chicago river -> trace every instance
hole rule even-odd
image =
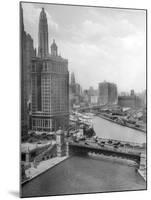
[[[109,160],[91,158],[87,157],[83,157],[73,156],[47,171],[24,185],[23,184],[22,192],[23,196],[38,196],[51,195],[83,193],[103,192],[112,191],[120,191],[146,189],[146,183],[140,175],[135,171],[135,167]],[[107,138],[120,140],[139,143],[146,143],[146,134],[142,132],[126,127],[119,125],[98,117],[93,117],[93,126],[97,136],[101,138]]]
[[[101,138],[113,139],[118,140],[139,143],[145,143],[146,141],[146,133],[138,131],[134,129],[114,123],[111,122],[102,118],[95,116],[93,119],[93,126],[97,136]]]

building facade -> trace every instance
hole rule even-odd
[[[113,104],[117,103],[117,96],[118,98],[117,92],[117,88],[116,84],[112,83],[110,83],[105,81],[101,83],[99,83],[98,92],[98,102],[100,105]]]
[[[93,105],[99,104],[98,103],[98,90],[95,89],[91,86],[90,85],[88,93],[89,97],[89,103]]]
[[[38,51],[38,56],[32,59],[31,74],[32,98],[32,118],[31,122],[32,126],[32,130],[37,131],[43,131],[48,132],[54,130],[58,130],[59,126],[60,127],[65,130],[68,126],[69,118],[69,79],[68,64],[68,60],[64,59],[60,56],[59,56],[57,51],[58,49],[54,39],[50,48],[51,52],[49,55],[48,44],[47,46],[48,40],[48,32],[47,17],[44,9],[42,8],[40,15],[39,24],[39,33],[38,38],[39,36]]]
[[[20,10],[21,18],[20,23],[20,27],[21,35],[20,33],[21,39],[21,129],[22,133],[27,133],[27,129],[29,128],[29,117],[28,102],[30,101],[31,97],[31,85],[30,69],[32,57],[35,55],[35,52],[33,44],[33,40],[31,36],[27,33],[26,33],[24,29],[23,14],[23,10],[21,6]]]
[[[69,90],[69,94],[70,98],[69,96],[70,102],[70,108],[72,111],[72,108],[78,105],[80,105],[80,104],[82,97],[82,89],[80,84],[76,82],[75,76],[73,72],[71,74],[70,88]]]
[[[141,98],[136,95],[135,94],[134,90],[131,90],[130,93],[130,95],[118,96],[118,105],[122,107],[126,107],[135,108],[142,107],[142,103]]]

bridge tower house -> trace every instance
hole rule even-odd
[[[67,147],[66,146],[65,138],[64,131],[59,128],[59,129],[56,133],[56,138],[57,152],[57,156],[59,157],[66,156]]]

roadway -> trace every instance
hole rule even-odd
[[[136,154],[145,153],[145,148],[144,148],[140,146],[135,146],[131,144],[126,143],[116,140],[111,142],[111,140],[107,139],[99,139],[96,141],[92,139],[78,140],[71,140],[70,138],[69,143],[70,143],[74,145],[81,146],[85,147],[94,148],[105,150],[108,150],[116,152]]]

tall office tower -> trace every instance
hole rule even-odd
[[[23,134],[26,133],[27,133],[27,129],[29,128],[29,120],[28,105],[27,107],[28,102],[30,99],[31,94],[30,75],[30,69],[32,57],[33,57],[35,53],[34,51],[33,44],[33,40],[30,35],[26,33],[24,29],[23,14],[23,9],[21,5],[20,10],[21,18],[20,22],[21,32],[20,34],[21,38],[21,130]]]
[[[32,87],[32,130],[46,132],[53,130],[58,130],[60,126],[62,129],[66,129],[68,127],[69,117],[69,79],[68,64],[68,60],[63,58],[57,54],[58,48],[54,39],[50,48],[51,52],[50,56],[48,53],[47,45],[43,43],[48,39],[43,38],[43,42],[39,42],[39,47],[43,46],[40,54],[36,57],[32,59],[31,73],[32,79],[31,83]],[[43,34],[46,29],[46,25],[47,17],[43,8],[40,14],[40,28],[39,33]],[[46,36],[48,33],[46,31]]]
[[[75,76],[73,71],[71,74],[71,85],[73,85],[77,82],[75,82]]]
[[[101,83],[99,83],[98,94],[98,100],[99,104],[103,105],[108,104],[113,104],[117,103],[117,88],[116,84],[112,83],[110,83],[105,81]]]
[[[46,14],[44,8],[42,8],[39,19],[39,25],[38,40],[38,56],[40,57],[44,57],[48,56],[49,51],[48,48],[48,27]]]
[[[76,84],[74,72],[71,73],[71,78],[70,89],[71,93],[75,95],[76,91]]]

